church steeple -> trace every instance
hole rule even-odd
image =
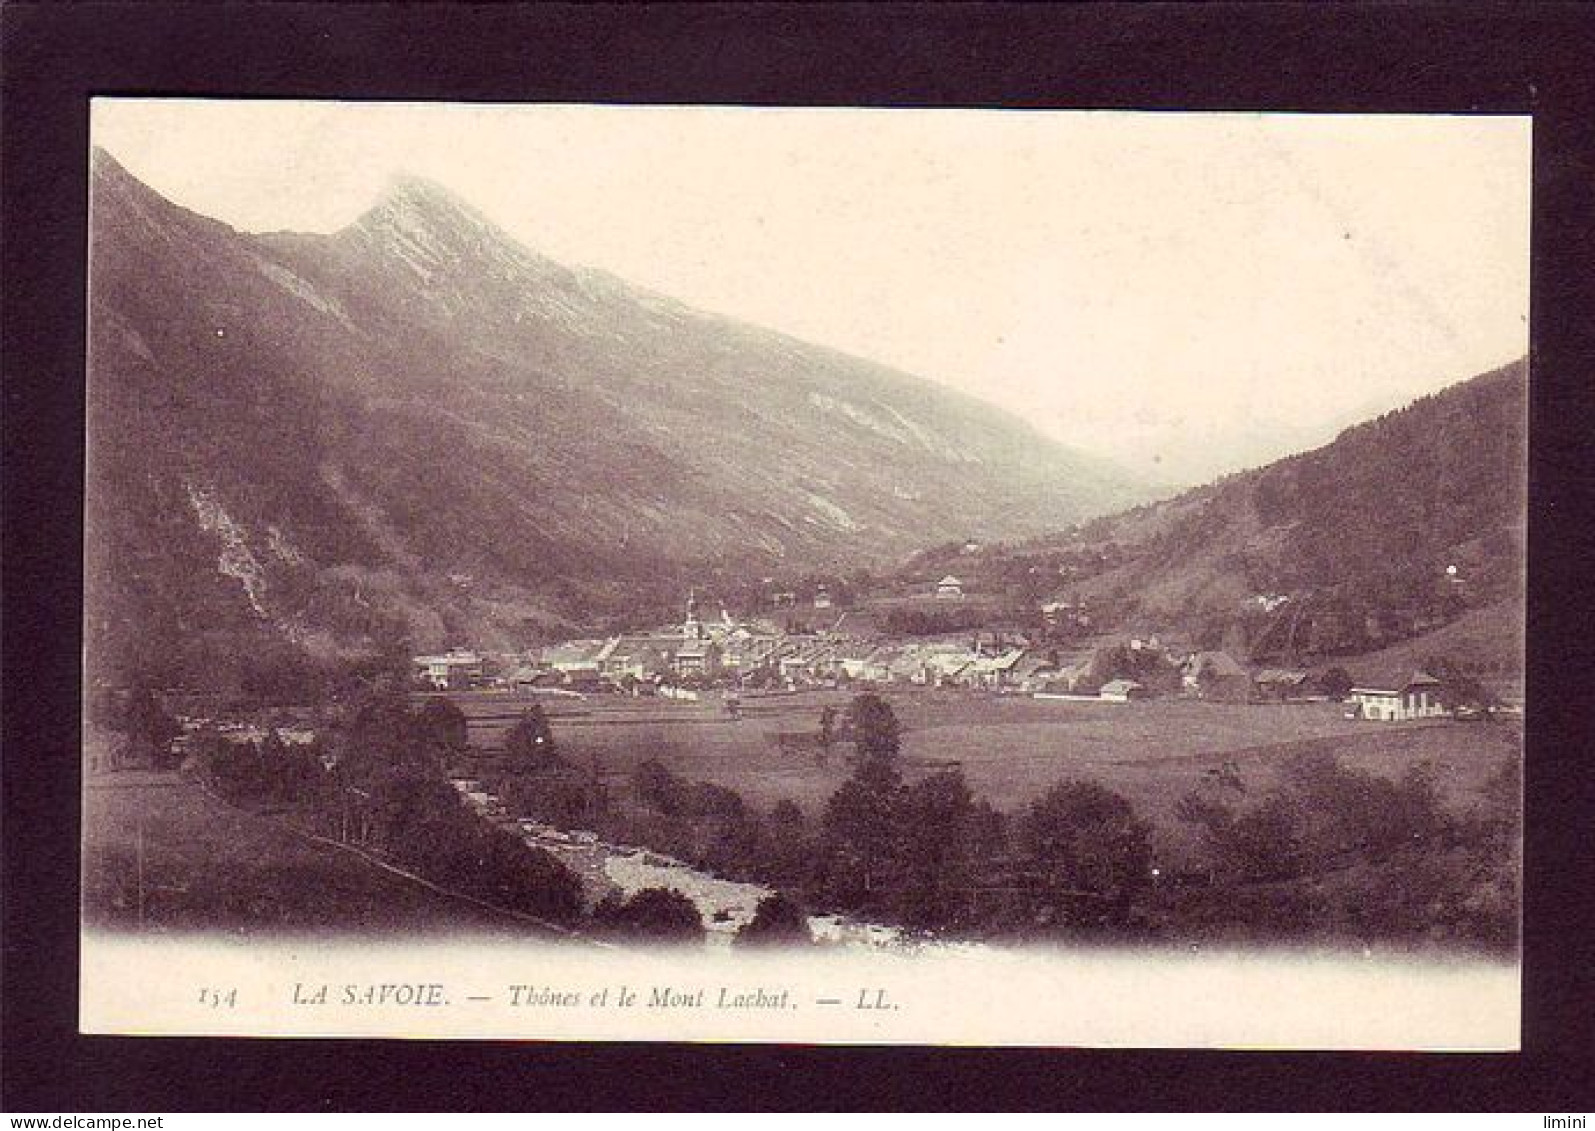
[[[683,636],[688,639],[697,640],[702,638],[702,626],[698,619],[695,588],[689,590],[689,594],[686,605],[686,613],[683,628]]]

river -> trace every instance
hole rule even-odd
[[[722,879],[683,862],[647,849],[605,842],[591,832],[563,830],[545,823],[509,814],[502,801],[471,779],[456,779],[452,783],[470,809],[483,819],[518,832],[525,843],[550,853],[571,868],[598,899],[611,890],[628,897],[648,888],[675,889],[692,902],[702,918],[710,947],[729,947],[738,931],[752,918],[760,901],[775,891],[766,885]],[[898,927],[861,922],[844,916],[828,914],[808,917],[809,930],[817,943],[834,946],[895,951],[933,949],[981,950],[981,944],[928,941],[908,936]]]

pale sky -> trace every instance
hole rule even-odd
[[[622,107],[95,99],[92,138],[163,196],[243,230],[331,231],[357,218],[396,171],[420,174],[446,185],[536,251],[567,263],[596,266],[693,304],[865,356],[993,401],[1058,439],[1182,486],[1328,440],[1338,428],[1527,353],[1531,131],[1527,117]]]

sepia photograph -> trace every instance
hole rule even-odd
[[[443,103],[95,97],[89,119],[80,1026],[85,1033],[1197,1048],[1512,1050],[1520,1046],[1531,151],[1528,116]]]

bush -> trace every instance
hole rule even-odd
[[[637,765],[631,776],[638,802],[666,816],[685,816],[691,812],[693,790],[691,784],[674,773],[655,757]]]
[[[643,889],[624,901],[612,894],[604,898],[593,910],[593,921],[604,933],[632,939],[673,942],[686,942],[702,939],[704,932],[702,920],[694,904],[676,889],[656,888]]]
[[[806,945],[813,941],[804,910],[794,899],[777,891],[761,900],[752,919],[739,930],[735,940],[737,945],[758,946]]]

